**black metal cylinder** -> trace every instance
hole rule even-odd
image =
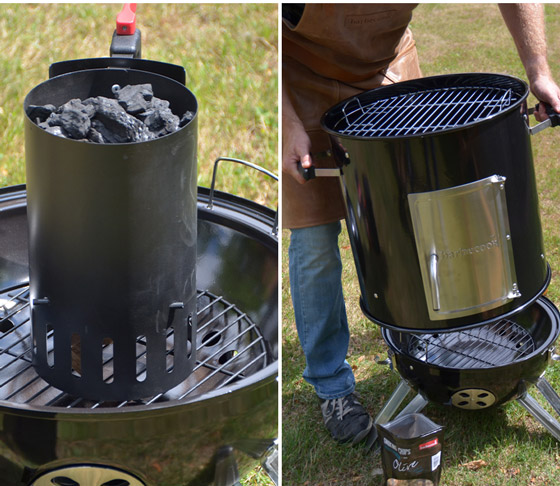
[[[365,314],[381,326],[408,331],[430,332],[476,326],[519,312],[542,294],[549,282],[550,272],[545,260],[526,104],[528,88],[522,81],[507,76],[476,74],[438,76],[400,83],[370,91],[335,106],[324,115],[321,126],[331,135],[335,156],[341,168],[340,180],[346,203],[348,228],[361,289],[361,305]],[[368,102],[404,98],[410,94],[453,88],[457,86],[499,88],[510,92],[514,100],[495,115],[448,127],[410,135],[370,136],[363,134],[349,135],[339,128],[350,120],[349,110],[358,105],[361,117],[367,116]],[[509,272],[510,287],[500,302],[489,302],[484,287],[496,272]],[[456,313],[451,304],[445,313],[440,307],[439,294],[445,294],[451,302],[460,302],[466,292],[472,294],[473,306],[463,305]],[[444,222],[454,227],[433,243],[427,244],[435,226],[444,228]],[[449,270],[445,281],[437,272],[430,282],[430,263]],[[421,205],[422,217],[415,221],[414,204]],[[461,245],[453,241],[458,231],[465,234]],[[508,213],[503,219],[490,213],[498,209]],[[494,232],[496,226],[504,231],[501,237]],[[460,197],[447,198],[454,191],[460,193]],[[512,262],[505,262],[508,249]],[[430,296],[430,283],[437,287]],[[420,227],[427,219],[432,226]],[[424,108],[420,107],[417,112],[421,119]],[[452,109],[442,105],[441,111]],[[479,231],[475,228],[479,223],[483,230]]]
[[[97,400],[129,400],[150,396],[169,389],[181,382],[191,373],[195,361],[196,305],[196,251],[197,231],[196,204],[197,100],[184,85],[160,75],[136,70],[111,68],[75,72],[55,77],[35,87],[25,99],[24,106],[51,104],[58,106],[74,98],[85,99],[92,96],[113,97],[111,86],[151,83],[155,96],[169,101],[171,110],[180,117],[188,110],[196,114],[189,123],[172,134],[147,142],[116,144],[99,144],[62,138],[46,132],[26,116],[25,127],[28,210],[30,281],[33,333],[33,363],[39,375],[51,384],[69,393]]]

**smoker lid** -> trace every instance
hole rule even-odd
[[[360,139],[397,138],[432,135],[463,128],[489,120],[518,108],[528,95],[529,90],[526,83],[514,77],[504,75],[484,73],[467,73],[428,77],[385,86],[365,92],[345,100],[331,108],[323,117],[321,123],[324,130],[333,135]]]

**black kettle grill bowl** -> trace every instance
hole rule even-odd
[[[77,71],[54,77],[35,87],[26,98],[23,106],[52,104],[59,106],[74,98],[83,100],[97,96],[114,98],[111,87],[150,83],[156,97],[169,101],[171,110],[180,117],[190,110],[194,118],[178,131],[154,140],[134,143],[100,144],[68,139],[50,134],[36,125],[35,121],[25,116],[26,162],[28,201],[31,300],[34,337],[34,365],[41,376],[55,386],[72,394],[96,400],[121,400],[143,398],[169,389],[181,382],[190,374],[195,362],[193,342],[196,332],[196,207],[197,103],[195,97],[183,84],[161,75],[132,69],[108,68]],[[136,343],[141,335],[147,347],[146,373],[137,377]],[[114,356],[109,370],[103,363],[102,347],[112,341]],[[54,333],[54,348],[47,351],[49,336]],[[171,344],[175,354],[168,353]],[[113,375],[108,383],[107,372]]]
[[[186,381],[171,391],[142,401],[94,402],[71,396],[50,386],[37,375],[30,363],[31,338],[28,332],[20,336],[28,322],[23,322],[21,328],[15,320],[3,319],[0,342],[18,340],[16,348],[2,345],[4,360],[0,367],[0,420],[3,425],[0,441],[0,477],[10,485],[29,484],[46,472],[61,468],[83,465],[111,466],[126,471],[149,486],[208,485],[214,481],[216,462],[219,451],[234,449],[239,473],[243,474],[256,464],[255,455],[277,435],[278,307],[277,239],[274,233],[274,212],[255,203],[216,191],[209,210],[209,190],[199,187],[198,202],[197,284],[203,307],[208,304],[206,295],[211,295],[221,302],[217,314],[222,313],[224,301],[236,310],[234,317],[222,325],[235,328],[239,319],[255,323],[257,339],[246,347],[263,350],[257,357],[235,347],[237,341],[228,344],[229,334],[207,328],[198,334],[197,345],[209,358],[204,365],[200,363]],[[0,240],[0,286],[18,293],[27,282],[27,254],[26,201],[24,187],[2,189],[0,193],[0,220],[3,231]],[[10,368],[18,363],[25,372],[13,373]],[[216,386],[212,381],[217,376],[222,385]],[[217,375],[211,376],[215,367],[221,368]],[[184,255],[175,255],[178,265]],[[22,349],[22,356],[14,357],[15,352]]]
[[[519,396],[541,376],[549,362],[553,346],[560,331],[560,312],[546,297],[540,297],[531,305],[511,318],[475,328],[445,333],[427,334],[418,334],[387,329],[382,330],[383,337],[388,345],[398,372],[413,388],[431,402],[446,405],[455,405],[461,408],[483,408],[504,403]]]
[[[340,180],[346,204],[348,229],[361,290],[361,307],[366,316],[383,327],[419,332],[433,332],[477,326],[513,315],[530,305],[545,290],[551,276],[545,259],[526,107],[528,89],[525,83],[513,77],[490,74],[457,74],[418,79],[378,88],[341,102],[323,115],[322,128],[331,135],[334,156],[341,170]],[[409,195],[460,187],[495,175],[504,178],[513,260],[517,276],[516,286],[521,294],[500,305],[456,317],[451,312],[434,321],[430,315],[415,238]],[[470,250],[481,248],[487,241],[472,241]],[[450,255],[456,248],[444,249]],[[444,98],[434,102],[435,95]]]

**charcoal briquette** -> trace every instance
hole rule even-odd
[[[91,109],[80,102],[82,101],[73,99],[68,102],[57,109],[56,112],[52,113],[46,121],[49,126],[60,126],[68,134],[70,138],[78,139],[82,139],[86,137],[91,125],[90,119]]]
[[[153,92],[151,84],[142,84],[138,85],[128,85],[122,88],[113,90],[120,105],[125,109],[127,113],[134,115],[143,112],[148,108],[153,97]]]
[[[125,143],[151,140],[153,136],[141,121],[126,112],[118,102],[117,100],[110,99],[99,96],[94,104],[96,109],[95,114],[93,119],[99,121],[101,124],[100,128],[94,126],[102,135],[105,140],[115,143]]]
[[[56,111],[56,107],[50,103],[46,105],[29,105],[27,109],[27,114],[31,120],[35,121],[38,124],[47,120],[47,119],[52,113]]]
[[[47,132],[57,136],[65,138],[69,138],[66,133],[61,126],[47,126],[45,129]]]
[[[184,115],[181,118],[178,126],[181,128],[188,124],[194,117],[195,113],[190,111],[186,111]]]

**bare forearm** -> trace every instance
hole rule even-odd
[[[547,60],[547,48],[545,31],[544,10],[542,4],[500,4],[499,7],[503,18],[512,36],[530,82],[533,82],[538,76],[550,76],[550,71]]]

